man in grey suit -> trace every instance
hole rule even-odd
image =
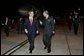
[[[43,16],[46,18],[43,19],[43,23],[41,20],[40,23],[41,24],[44,26],[43,38],[43,42],[45,46],[44,49],[46,49],[46,47],[49,54],[51,51],[51,38],[53,33],[55,33],[54,30],[54,22],[53,17],[50,17],[48,11],[47,10],[43,12]]]
[[[7,38],[9,35],[9,29],[11,22],[10,24],[10,19],[7,17],[6,16],[5,22],[4,26],[5,24],[4,28],[6,28],[4,30],[6,34]]]

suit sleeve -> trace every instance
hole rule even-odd
[[[45,24],[45,18],[42,22],[43,27]]]
[[[27,29],[27,25],[26,20],[25,18],[24,25],[24,29]]]
[[[55,19],[51,18],[51,23],[52,31],[54,31],[54,20]]]
[[[39,24],[39,23],[37,19],[35,19],[36,25],[36,29],[39,30],[39,26],[38,28]]]

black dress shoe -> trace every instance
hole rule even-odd
[[[47,49],[47,47],[44,47],[44,49]]]
[[[29,53],[32,53],[32,51],[31,49]]]
[[[48,50],[48,53],[52,52],[50,51],[52,50]]]

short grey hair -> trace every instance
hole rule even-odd
[[[43,11],[47,14],[49,14],[49,12],[47,10]]]

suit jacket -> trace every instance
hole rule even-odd
[[[36,33],[37,28],[38,26],[37,25],[37,21],[35,17],[33,20],[32,25],[30,24],[29,17],[26,17],[24,23],[24,29],[27,29],[28,30],[28,34],[33,35],[37,34]]]
[[[73,25],[78,25],[80,22],[79,18],[77,18],[73,17],[72,21]]]
[[[53,30],[54,32],[54,22],[53,17],[48,17],[48,19],[44,19],[43,22],[44,30],[44,34],[48,34],[51,35],[52,33]]]

